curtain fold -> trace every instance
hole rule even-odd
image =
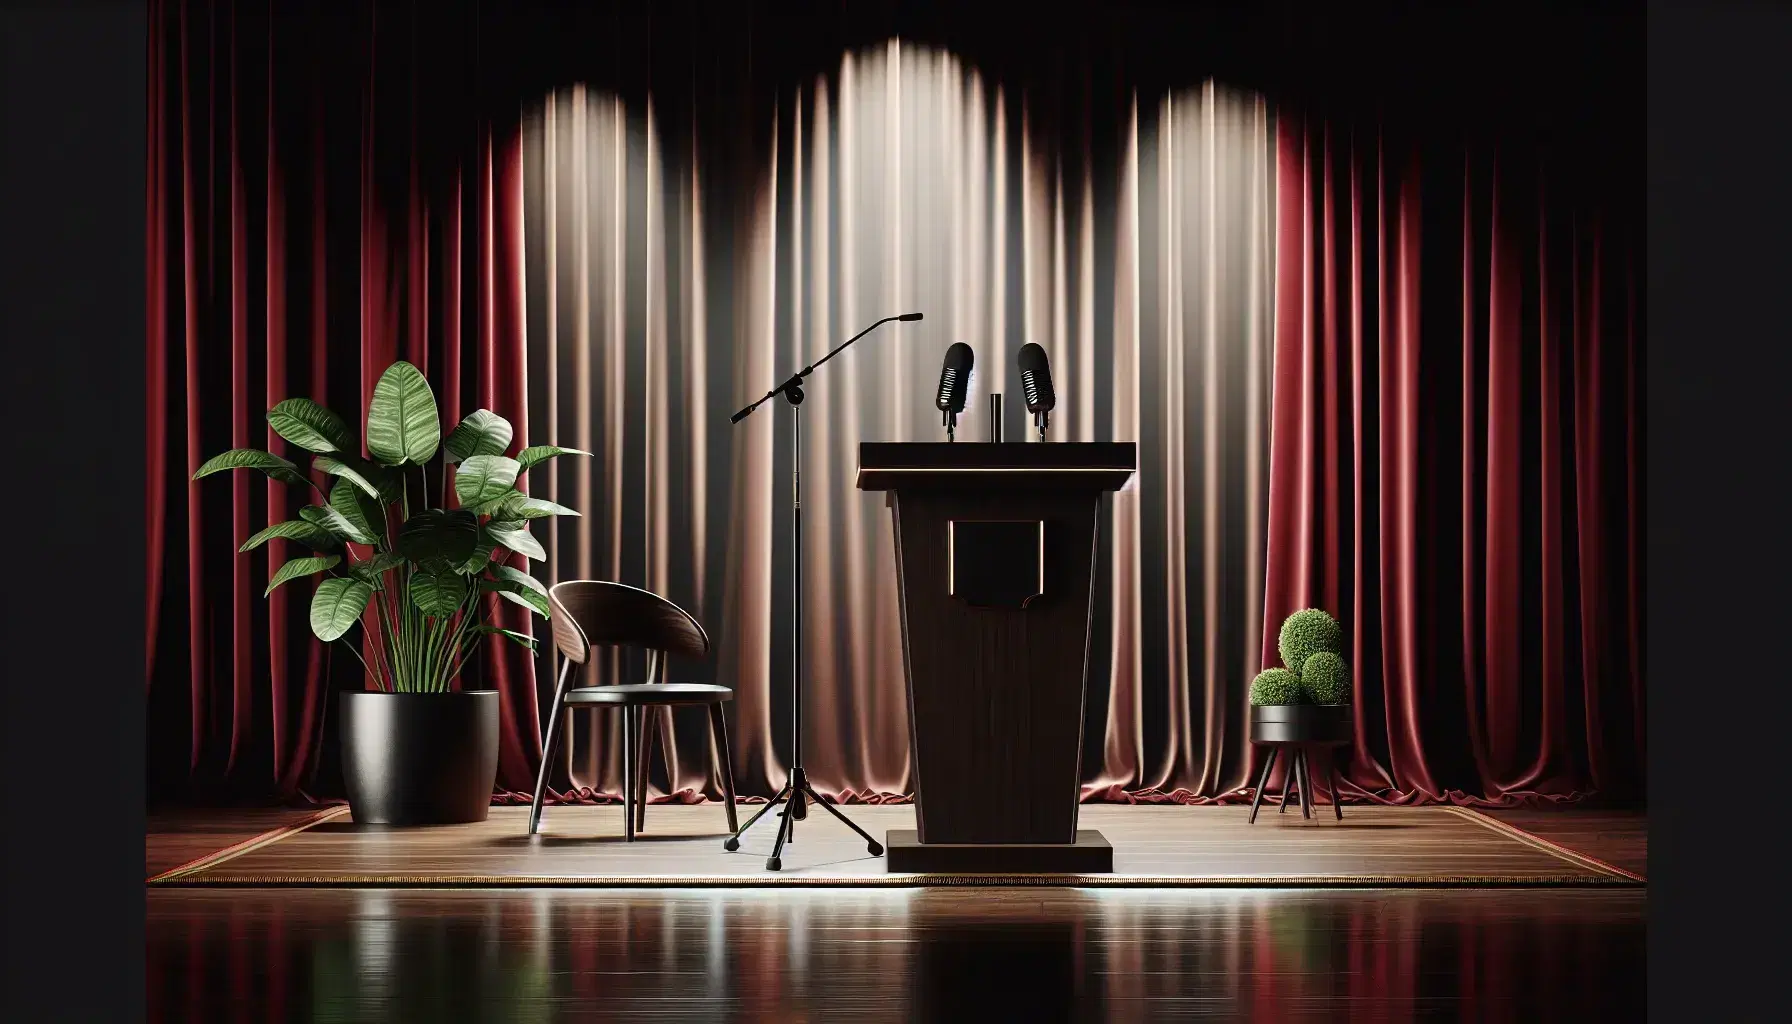
[[[1281,619],[1304,606],[1324,607],[1344,624],[1356,688],[1356,739],[1345,773],[1352,795],[1380,801],[1480,803],[1638,797],[1643,789],[1642,639],[1632,610],[1640,603],[1640,342],[1629,212],[1540,154],[1418,144],[1369,125],[1284,112],[1278,122],[1279,212],[1274,435],[1262,659],[1274,666]]]
[[[290,487],[247,473],[190,481],[201,461],[233,446],[293,454],[265,424],[265,409],[285,397],[313,397],[360,427],[374,383],[392,360],[409,359],[428,374],[447,425],[480,406],[508,417],[527,444],[523,319],[521,156],[515,132],[477,114],[477,82],[457,70],[477,43],[473,19],[434,23],[428,40],[446,52],[419,58],[415,25],[380,8],[324,8],[161,2],[152,5],[148,332],[148,607],[149,771],[151,798],[291,798],[336,788],[332,728],[336,691],[361,687],[364,673],[352,657],[334,656],[309,631],[307,589],[295,583],[262,598],[268,577],[296,550],[279,539],[252,555],[237,554],[237,544],[267,523],[293,518],[306,499]],[[528,790],[540,752],[533,662],[489,643],[460,685],[497,688],[503,697],[500,786]],[[522,609],[496,601],[496,622],[521,632],[532,629]],[[464,102],[467,117],[446,125],[419,104]]]

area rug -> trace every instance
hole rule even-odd
[[[722,808],[712,805],[652,805],[644,833],[625,843],[619,806],[549,807],[540,836],[527,835],[527,807],[493,807],[487,821],[465,825],[399,829],[355,825],[344,807],[336,807],[151,878],[153,886],[693,887],[698,886],[1267,886],[1636,886],[1642,878],[1466,808],[1348,806],[1340,822],[1326,805],[1312,818],[1266,806],[1252,825],[1245,807],[1085,805],[1079,827],[1100,829],[1115,849],[1113,874],[894,874],[852,833],[826,813],[814,810],[783,851],[781,872],[764,869],[777,826],[776,811],[760,820],[733,854],[722,849],[726,826]],[[851,805],[842,810],[880,841],[889,829],[915,828],[912,805]]]

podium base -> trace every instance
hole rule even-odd
[[[919,841],[918,830],[892,830],[886,832],[886,870],[892,873],[984,874],[1080,874],[1113,873],[1113,848],[1098,830],[1078,830],[1076,842],[1068,844],[924,844]]]

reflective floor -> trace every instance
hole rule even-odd
[[[1151,890],[993,889],[434,890],[414,889],[152,890],[147,894],[150,1021],[1028,1021],[1228,1019],[1287,1020],[1642,1020],[1645,955],[1643,890]]]

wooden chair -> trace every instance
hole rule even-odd
[[[737,830],[734,785],[722,703],[732,698],[732,689],[723,685],[664,682],[666,661],[671,655],[706,658],[710,645],[706,632],[688,612],[651,592],[616,583],[597,581],[565,581],[549,590],[553,638],[562,660],[529,822],[529,835],[538,834],[547,774],[561,737],[563,706],[619,707],[625,715],[623,734],[625,841],[632,841],[637,830],[644,830],[646,779],[659,719],[674,705],[708,705],[711,730],[719,759],[730,835]],[[637,647],[651,652],[648,683],[569,687],[574,666],[587,664],[592,646]]]

